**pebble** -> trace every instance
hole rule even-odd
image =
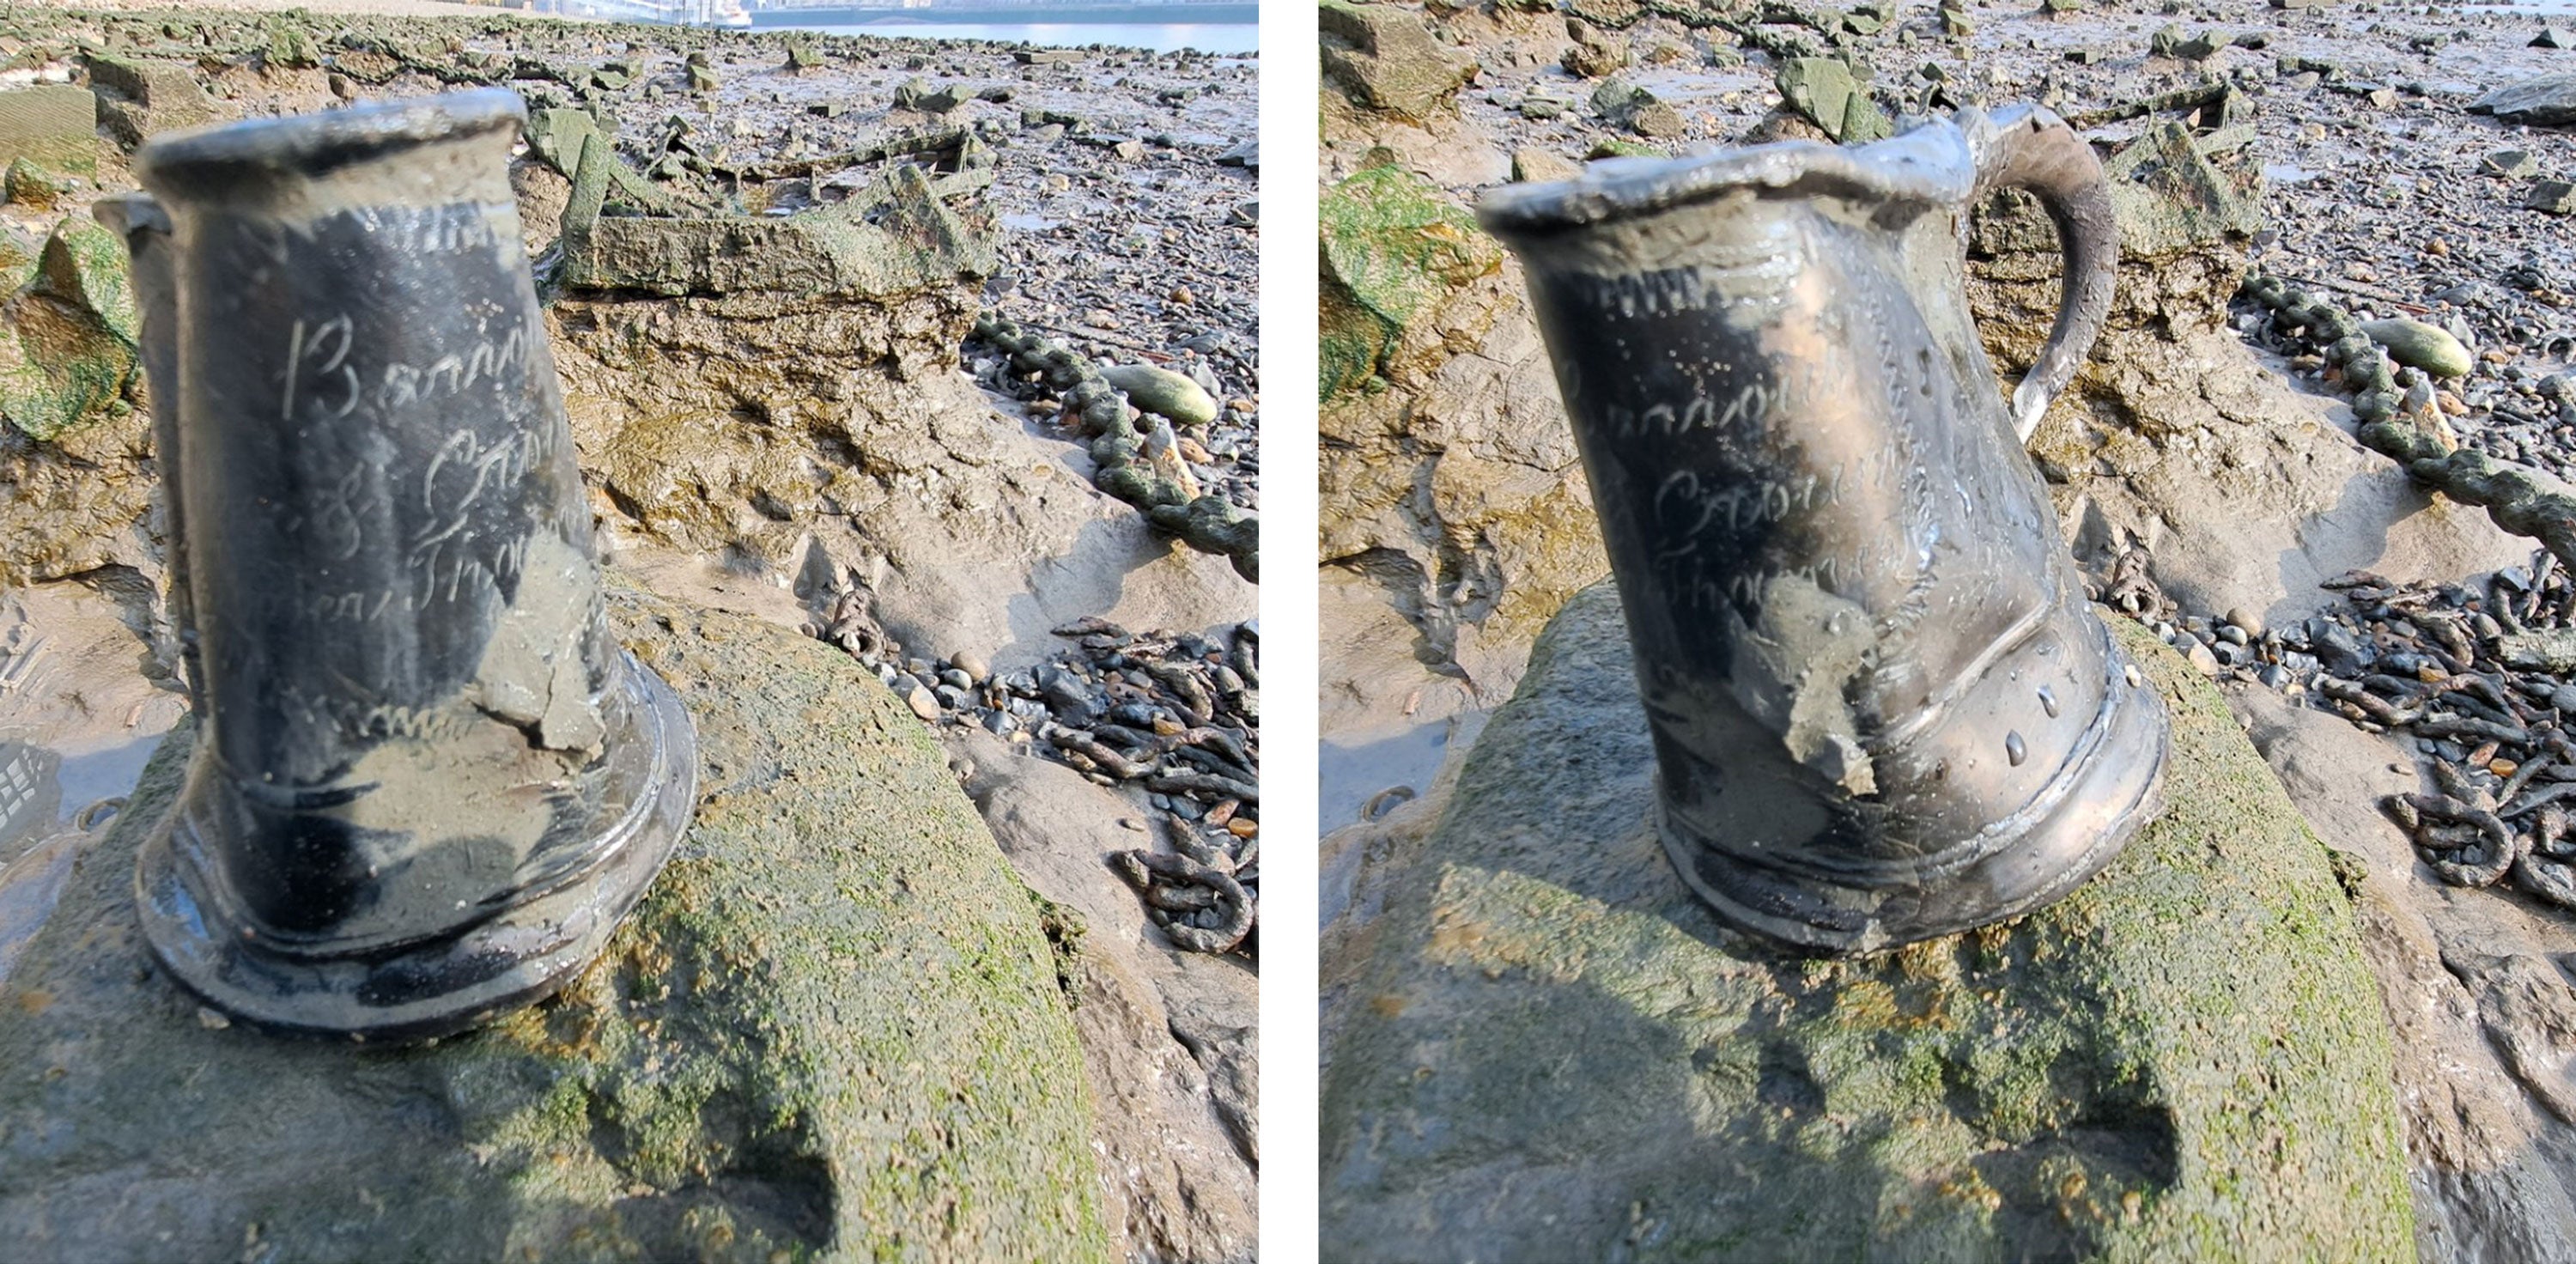
[[[2221,665],[2210,649],[2194,639],[2185,655],[2192,666],[2206,676],[2215,677],[2221,672]]]
[[[904,700],[917,717],[925,721],[936,722],[941,714],[937,700],[928,688],[916,687],[906,692]]]
[[[1226,821],[1225,829],[1236,837],[1250,839],[1258,834],[1258,823],[1254,819],[1237,815]]]
[[[2225,622],[2229,625],[2242,629],[2251,637],[2261,637],[2266,630],[2264,622],[2259,615],[2247,607],[2238,606],[2230,609],[2225,616]]]
[[[950,657],[949,663],[952,668],[967,675],[971,680],[978,681],[986,678],[990,673],[986,661],[980,656],[968,651],[960,651]]]

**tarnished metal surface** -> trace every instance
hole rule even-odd
[[[2167,721],[2088,606],[2039,479],[2019,446],[2080,362],[2109,306],[2117,242],[2098,166],[2082,142],[2048,112],[2019,107],[1988,118],[1971,111],[1862,148],[1780,143],[1693,160],[1600,162],[1578,181],[1497,191],[1481,218],[1519,254],[1568,407],[1638,655],[1639,686],[1655,731],[1666,845],[1688,880],[1731,924],[1804,950],[1861,951],[1986,924],[2052,901],[2101,867],[2158,808]],[[1966,309],[1959,221],[1971,199],[2004,185],[2032,188],[2058,223],[2068,265],[2066,298],[2048,344],[2007,411]]]
[[[180,805],[143,849],[136,882],[149,942],[177,980],[216,1007],[267,1027],[401,1040],[451,1032],[546,992],[592,957],[665,860],[693,808],[694,735],[668,686],[613,644],[605,624],[584,496],[505,171],[523,107],[510,92],[481,91],[177,134],[147,144],[135,166],[149,194],[101,208],[135,251],[151,389],[187,606],[190,679],[205,727]]]

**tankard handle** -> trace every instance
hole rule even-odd
[[[1964,112],[1958,117],[1974,157],[1976,198],[2005,187],[2025,188],[2037,195],[2055,224],[2064,260],[2061,300],[2054,326],[2036,362],[2014,392],[2012,411],[2017,438],[2026,445],[2053,398],[2069,383],[2099,333],[2110,306],[2117,271],[2118,233],[2102,170],[2088,144],[2057,114],[2040,106],[2016,105],[1987,116]]]

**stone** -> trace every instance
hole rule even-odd
[[[2559,215],[2576,214],[2576,183],[2558,180],[2542,180],[2535,183],[2522,204],[2527,208]]]
[[[1016,871],[1052,904],[1050,926],[1092,1080],[1096,1143],[1103,1149],[1104,1221],[1126,1230],[1126,1242],[1113,1244],[1122,1260],[1246,1262],[1255,1256],[1259,978],[1239,958],[1181,951],[1147,917],[1142,902],[1108,863],[1112,854],[1142,846],[1134,801],[1058,762],[1018,758],[1006,741],[963,729],[949,741],[978,769],[964,783]]]
[[[1678,112],[1643,88],[1613,77],[1603,81],[1592,95],[1591,102],[1595,110],[1607,121],[1651,138],[1673,138],[1684,134],[1685,126]]]
[[[73,214],[60,221],[44,243],[34,276],[0,308],[0,324],[8,335],[0,338],[0,417],[30,438],[45,442],[126,411],[125,392],[136,376],[139,320],[129,286],[123,242],[84,215]]]
[[[1525,118],[1540,121],[1561,117],[1572,103],[1569,99],[1534,90],[1522,96],[1515,108]]]
[[[97,103],[89,89],[72,85],[36,85],[0,91],[0,164],[23,157],[50,170],[88,175],[97,172]]]
[[[2576,670],[2576,629],[2553,629],[2543,628],[2508,634],[2496,640],[2496,655],[2507,665],[2518,669],[2562,674]]]
[[[1535,147],[1527,147],[1513,152],[1513,180],[1525,182],[1547,182],[1573,179],[1581,175],[1581,165],[1552,151]]]
[[[2229,609],[2225,616],[2226,623],[2241,630],[2250,637],[2259,638],[2265,633],[2266,626],[2260,614],[2249,607],[2239,605]]]
[[[82,58],[90,76],[98,123],[130,151],[155,133],[203,126],[229,117],[229,112],[207,95],[188,66],[173,62],[127,59],[93,53]]]
[[[2183,650],[2187,662],[2205,676],[2215,677],[2220,671],[2223,664],[2209,645],[2197,639],[2189,639],[2187,644],[2176,646]]]
[[[52,210],[66,191],[65,183],[27,158],[21,157],[8,162],[4,173],[0,173],[0,190],[9,204],[40,210]]]
[[[2556,50],[2576,49],[2576,30],[2553,26],[2543,28],[2526,46]]]
[[[2414,1229],[2385,1013],[2330,858],[2211,687],[2127,620],[2110,620],[2175,715],[2168,807],[2104,872],[2060,902],[2014,922],[1859,960],[1819,962],[1754,953],[1729,936],[1674,873],[1652,827],[1653,759],[1616,595],[1604,584],[1571,601],[1543,640],[1520,687],[1469,755],[1444,818],[1385,887],[1365,933],[1339,942],[1368,954],[1328,1019],[1321,1113],[1323,1257],[1598,1259],[1628,1250],[1680,1258],[2406,1258]]]
[[[1849,64],[1829,57],[1794,57],[1783,62],[1776,76],[1776,84],[1786,105],[1815,124],[1835,141],[1850,144],[1882,139],[1893,134],[1893,123],[1871,98],[1865,86]]]
[[[897,87],[891,100],[896,109],[909,109],[935,115],[946,115],[974,97],[970,91],[957,84],[944,84],[934,88],[919,78],[914,78]]]
[[[265,67],[272,69],[311,69],[320,67],[320,59],[312,37],[299,23],[287,18],[273,18],[268,27],[269,36],[264,55]]]
[[[1560,63],[1567,72],[1577,78],[1598,78],[1613,75],[1627,68],[1632,63],[1632,55],[1625,39],[1609,35],[1578,17],[1568,17],[1567,22],[1568,35],[1576,42],[1562,53]]]
[[[1418,123],[1448,111],[1454,94],[1476,74],[1473,55],[1435,40],[1418,12],[1392,4],[1353,4],[1338,0],[1320,0],[1321,60],[1324,77],[1355,104]]]
[[[2474,358],[2455,336],[2435,325],[2404,318],[2391,318],[2364,322],[2361,327],[2363,333],[2386,349],[2391,359],[2399,364],[2420,369],[2436,378],[2464,378],[2475,366]]]
[[[1501,269],[1501,248],[1481,232],[1471,214],[1424,178],[1390,164],[1364,168],[1325,190],[1321,202],[1321,396],[1326,399],[1361,386],[1375,376],[1408,327],[1437,310],[1450,293]]]
[[[2558,74],[2531,79],[2493,90],[2471,102],[2466,109],[2472,114],[2492,114],[2501,121],[2539,126],[2563,126],[2576,122],[2576,74]]]
[[[2522,179],[2537,175],[2539,167],[2534,155],[2524,150],[2500,150],[2489,153],[2481,161],[2480,174],[2511,179]]]
[[[1211,394],[1188,376],[1149,365],[1121,365],[1100,369],[1102,378],[1127,395],[1129,402],[1143,412],[1166,418],[1179,427],[1207,426],[1216,419],[1220,407]]]
[[[2150,55],[2194,62],[2206,61],[2227,44],[2216,33],[2206,30],[2186,37],[2179,25],[2168,24],[2151,38]]]
[[[167,738],[112,832],[77,858],[59,903],[0,986],[0,1236],[44,1258],[230,1258],[247,1240],[280,1258],[383,1257],[734,1259],[868,1257],[1107,1259],[1085,1069],[1039,900],[1016,879],[929,735],[838,651],[753,619],[619,593],[611,607],[630,647],[674,684],[693,716],[702,748],[701,805],[679,851],[597,962],[553,999],[436,1045],[382,1051],[214,1026],[150,964],[131,907],[133,849],[173,798],[192,734]]]

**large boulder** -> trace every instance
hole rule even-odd
[[[164,742],[116,829],[78,855],[58,906],[0,984],[0,1238],[36,1258],[528,1259],[1105,1258],[1084,1069],[1036,899],[1014,876],[920,723],[842,654],[758,622],[623,596],[614,611],[631,647],[676,687],[698,725],[701,803],[681,849],[599,960],[554,999],[434,1046],[382,1050],[275,1037],[227,1024],[177,991],[147,959],[131,900],[135,843],[169,806],[191,744],[185,731]]]
[[[1257,1258],[1259,978],[1248,957],[1184,951],[1147,918],[1145,904],[1109,863],[1113,854],[1153,845],[1135,827],[1146,823],[1134,801],[1065,764],[1030,754],[969,725],[950,732],[949,746],[973,767],[964,784],[1016,872],[1053,906],[1050,924],[1092,1083],[1095,1140],[1102,1157],[1104,1212],[1120,1259],[1232,1264]]]
[[[1343,0],[1320,0],[1318,13],[1321,38],[1320,56],[1324,75],[1356,104],[1405,120],[1423,123],[1447,108],[1452,97],[1476,73],[1474,54],[1442,43],[1431,35],[1419,11],[1394,3],[1347,3]]]
[[[2385,1021],[2345,895],[2322,847],[2209,686],[2169,650],[2121,625],[2174,718],[2169,809],[2100,875],[2057,904],[2014,922],[1854,961],[1790,960],[1761,955],[1726,932],[1672,870],[1653,829],[1653,758],[1615,593],[1602,585],[1571,601],[1534,653],[1528,677],[1468,758],[1449,810],[1410,867],[1387,877],[1370,959],[1330,1020],[1322,1113],[1324,1255],[1334,1259],[1831,1258],[2391,1259],[2411,1254],[2413,1229]]]
[[[153,483],[148,419],[137,409],[139,325],[121,241],[80,211],[60,220],[32,256],[0,240],[0,260],[12,290],[0,302],[0,449],[0,582],[23,583],[79,575],[111,566],[155,574],[160,554],[147,516]]]
[[[1453,662],[1491,697],[1506,696],[1532,637],[1569,594],[1605,573],[1606,563],[1551,367],[1514,267],[1462,206],[1430,182],[1394,164],[1363,168],[1325,191],[1322,207],[1322,555],[1329,575],[1355,576],[1383,590],[1416,628],[1425,661]]]

